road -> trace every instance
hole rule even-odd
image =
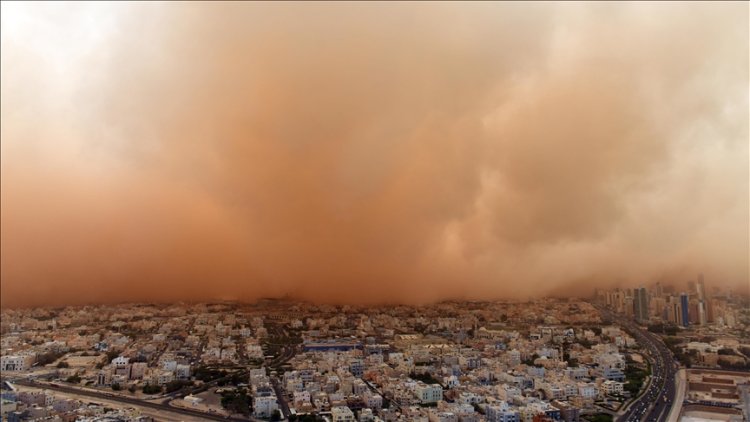
[[[277,397],[277,401],[279,405],[279,409],[281,410],[284,419],[288,419],[289,415],[291,414],[288,402],[285,396],[285,391],[281,385],[279,379],[276,377],[272,377],[271,382],[272,386]]]
[[[675,397],[675,382],[676,364],[673,356],[658,336],[649,332],[633,321],[620,315],[615,315],[611,311],[599,308],[601,312],[610,319],[617,322],[631,332],[638,343],[646,349],[645,355],[651,365],[651,377],[645,391],[627,407],[624,414],[617,419],[618,422],[662,422],[667,420]]]
[[[741,399],[741,403],[744,403],[744,417],[746,421],[750,421],[750,386],[746,385],[742,386],[738,386],[739,391]]]
[[[23,386],[35,388],[41,388],[73,395],[77,397],[90,397],[102,400],[126,404],[131,406],[154,409],[162,412],[187,416],[201,420],[212,420],[223,421],[228,420],[245,422],[249,419],[239,418],[229,418],[198,411],[174,407],[165,404],[149,402],[137,399],[84,390],[66,386],[37,383],[24,380],[17,380],[13,383]]]
[[[685,369],[681,369],[677,371],[676,382],[676,394],[675,399],[673,405],[668,414],[667,422],[679,422],[680,414],[686,391],[687,383],[687,377]]]
[[[55,398],[77,400],[88,403],[96,403],[104,407],[115,409],[134,409],[142,416],[150,417],[159,422],[199,422],[205,420],[203,417],[189,416],[179,413],[170,411],[164,411],[160,409],[154,409],[149,407],[137,406],[120,402],[110,398],[100,398],[82,397],[78,392],[74,393],[69,393],[58,391],[54,391]],[[39,385],[34,387],[21,386],[17,386],[20,391],[29,390],[47,390],[46,386]]]
[[[284,342],[277,356],[267,363],[267,367],[271,368],[280,373],[283,371],[283,366],[296,355],[301,347],[290,342]],[[287,419],[291,413],[284,388],[277,375],[271,374],[271,383],[277,398],[280,410],[284,418]],[[269,325],[267,326],[269,333],[273,332],[276,338],[291,338],[286,330],[278,325]]]

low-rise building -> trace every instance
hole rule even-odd
[[[599,387],[599,391],[602,396],[606,395],[610,395],[623,394],[624,388],[624,383],[612,380],[608,380],[601,383]]]
[[[279,409],[276,397],[272,396],[259,396],[254,398],[253,407],[253,413],[255,417],[262,418],[270,418],[274,411]]]
[[[414,391],[417,398],[422,404],[431,403],[435,403],[443,399],[443,391],[441,386],[437,384],[428,384],[420,383],[415,387]]]
[[[510,409],[509,405],[505,402],[501,402],[498,404],[485,406],[485,413],[487,422],[520,422],[519,413]]]
[[[351,422],[355,421],[354,414],[352,410],[345,406],[336,406],[331,408],[332,420],[334,422]]]
[[[33,355],[6,355],[1,357],[0,358],[0,371],[7,371],[11,372],[16,371],[23,371],[29,369],[33,363],[34,359]]]

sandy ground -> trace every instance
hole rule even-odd
[[[217,409],[221,409],[221,396],[212,392],[216,388],[200,393],[196,396],[203,400],[201,404]]]
[[[67,362],[71,367],[84,367],[93,369],[96,364],[102,360],[102,356],[71,356],[61,360]]]
[[[205,392],[195,396],[203,400],[199,402],[193,402],[180,399],[172,401],[170,405],[178,407],[206,412],[210,412],[225,416],[230,414],[221,407],[220,401],[220,397],[212,393]]]
[[[712,413],[711,412],[693,411],[688,411],[680,418],[680,422],[714,422],[712,421],[722,422],[729,421],[733,415]]]

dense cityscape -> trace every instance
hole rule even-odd
[[[750,422],[750,1],[34,1],[0,0],[0,422],[200,422]]]
[[[525,302],[444,302],[433,305],[365,307],[324,305],[269,299],[254,303],[144,304],[3,310],[2,316],[2,418],[9,421],[234,420],[422,421],[439,422],[645,421],[748,420],[750,383],[750,311],[747,294],[707,290],[701,275],[684,293],[659,284],[647,288],[598,290],[592,300],[548,299]]]

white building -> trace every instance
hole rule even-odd
[[[174,360],[166,360],[161,362],[161,366],[163,370],[170,371],[175,371],[177,367],[177,362]]]
[[[97,385],[102,386],[109,385],[111,384],[112,376],[111,372],[103,369],[98,372],[97,377]]]
[[[8,355],[0,357],[0,371],[23,371],[29,368],[33,363],[34,357],[30,355]]]
[[[351,422],[355,421],[354,412],[353,414],[352,410],[345,406],[336,406],[331,409],[332,418],[333,422]]]
[[[187,380],[190,378],[191,374],[191,370],[190,365],[184,364],[177,364],[174,370],[175,377],[178,379],[183,380]]]
[[[460,393],[457,402],[460,404],[465,404],[472,405],[480,403],[482,400],[482,398],[474,393],[465,391]]]
[[[246,344],[245,349],[245,351],[248,357],[252,359],[258,359],[263,358],[263,351],[261,346],[257,344]]]
[[[579,395],[585,399],[592,399],[596,398],[598,392],[595,384],[591,383],[579,383]]]
[[[521,355],[520,351],[514,349],[507,352],[507,361],[510,366],[520,365],[521,361]]]
[[[201,398],[191,394],[182,399],[186,402],[189,403],[193,406],[197,406],[204,400]]]
[[[428,417],[430,422],[458,422],[458,418],[457,415],[451,412],[437,411],[435,409],[431,409]]]
[[[359,422],[373,422],[376,420],[374,415],[371,409],[365,408],[360,411],[359,416]]]
[[[437,384],[425,384],[421,383],[416,386],[414,391],[417,398],[422,404],[429,403],[435,403],[443,399],[443,391],[441,386]]]
[[[455,375],[451,375],[451,376],[444,378],[445,385],[446,385],[448,389],[451,389],[459,386],[460,384],[459,379]]]
[[[519,413],[511,410],[509,406],[506,402],[500,402],[499,404],[486,406],[485,409],[486,418],[487,422],[517,422],[520,420]]]
[[[600,393],[602,396],[609,395],[622,394],[624,390],[624,383],[616,381],[610,380],[602,382],[599,388]]]
[[[125,357],[121,356],[118,356],[111,361],[112,365],[116,368],[123,368],[127,367],[129,363],[129,359]]]
[[[521,396],[522,392],[520,388],[507,384],[501,384],[496,387],[496,389],[499,397],[503,400],[510,401],[514,397]]]
[[[256,396],[254,399],[254,416],[260,418],[270,418],[274,411],[279,409],[276,397],[272,396]]]
[[[367,407],[371,409],[379,409],[382,407],[383,403],[383,399],[381,395],[379,394],[374,393],[372,394],[368,394],[364,396],[366,407]]]
[[[301,407],[307,404],[311,404],[311,397],[309,392],[305,391],[293,391],[293,401],[295,407]]]
[[[352,390],[354,395],[362,395],[369,391],[367,384],[363,381],[359,379],[356,379],[352,384]]]
[[[154,385],[160,385],[158,386],[164,385],[174,380],[174,375],[171,371],[157,370],[152,373],[152,374],[150,383]]]
[[[477,413],[472,405],[464,404],[454,404],[449,407],[450,411],[451,412],[457,415],[459,422],[479,422],[479,414]]]

